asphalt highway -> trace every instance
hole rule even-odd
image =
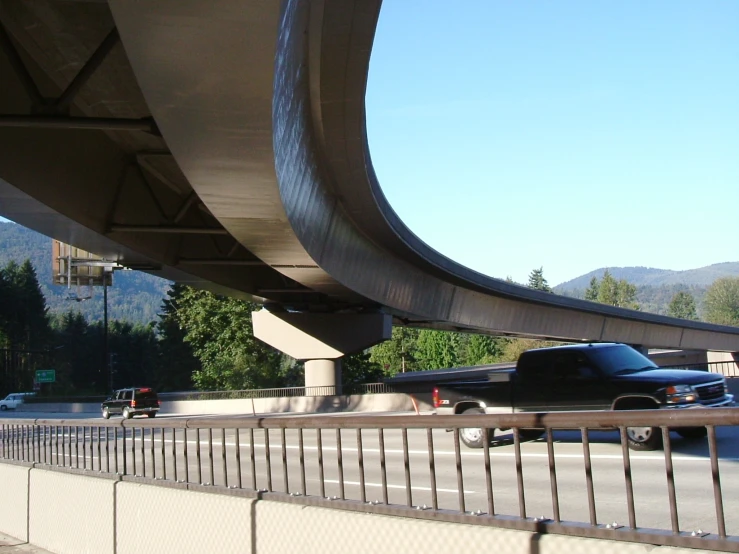
[[[236,486],[295,493],[303,493],[298,430],[285,431],[286,472],[284,467],[281,430],[254,430],[253,448],[250,430],[214,429],[210,438],[207,430],[200,430],[200,459],[198,464],[196,430],[165,430],[163,441],[160,430],[138,430],[133,438],[128,432],[125,440],[127,473],[192,482],[220,486]],[[401,430],[389,429],[384,432],[385,471],[383,479],[379,433],[375,430],[362,430],[362,447],[366,500],[384,502],[384,493],[391,504],[431,507],[433,500],[426,430],[408,430],[409,471],[406,475]],[[555,513],[546,439],[522,443],[523,504],[519,494],[514,448],[510,434],[498,433],[490,451],[493,511],[498,514],[553,518]],[[687,440],[671,434],[677,509],[681,531],[716,532],[718,528],[714,496],[714,484],[706,439]],[[323,473],[321,480],[317,429],[304,430],[305,494],[341,497],[342,472],[345,498],[360,500],[362,496],[356,429],[341,429],[341,468],[336,429],[320,432]],[[589,435],[597,522],[628,525],[626,476],[617,432],[594,432]],[[559,431],[553,434],[558,502],[561,520],[587,522],[590,518],[583,449],[579,432]],[[630,452],[637,527],[672,528],[664,452]],[[65,429],[66,438],[74,444],[60,458],[60,464],[114,471],[116,443],[119,473],[123,471],[124,440],[120,433],[115,442],[111,430],[107,439],[103,430],[98,457],[97,427],[84,432]],[[722,427],[717,429],[720,479],[727,534],[739,535],[739,428]],[[438,508],[458,511],[461,506],[453,434],[442,430],[433,430],[436,487]],[[490,511],[483,451],[461,447],[463,500],[465,511]],[[10,417],[35,417],[29,413],[17,413]],[[70,419],[70,414],[59,414],[60,418]],[[81,446],[92,441],[92,449]],[[237,438],[240,457],[237,465]],[[270,456],[267,461],[267,438]]]

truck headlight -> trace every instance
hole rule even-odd
[[[697,395],[693,388],[689,385],[673,385],[666,388],[666,402],[669,404],[685,403],[694,402],[697,400]]]

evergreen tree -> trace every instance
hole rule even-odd
[[[606,270],[600,282],[598,291],[597,300],[600,303],[616,306],[618,302],[618,283],[608,270]]]
[[[691,320],[698,320],[694,296],[687,291],[678,291],[673,297],[669,305],[668,315],[679,318]]]
[[[156,374],[157,354],[157,342],[153,324],[148,325],[134,324],[122,321],[113,321],[109,327],[109,348],[111,369],[113,376],[113,389],[130,386],[150,386]],[[95,323],[91,328],[91,336],[94,344],[102,346],[103,342],[103,324]],[[95,379],[104,382],[105,376],[101,368],[94,373]]]
[[[535,269],[530,273],[528,283],[528,287],[531,288],[547,292],[552,292],[552,290],[548,284],[547,280],[543,277],[543,267],[538,268],[540,269]]]
[[[101,375],[104,369],[101,365],[102,353],[102,344],[96,344],[95,338],[90,333],[89,326],[84,317],[77,311],[70,311],[55,319],[53,329],[55,336],[54,342],[60,347],[53,351],[53,364],[56,371],[56,383],[49,385],[45,385],[41,392],[48,392],[63,395],[75,395],[101,393],[106,390],[107,375]],[[98,338],[102,341],[102,336]]]
[[[598,302],[604,304],[631,309],[639,309],[639,305],[636,301],[636,286],[623,279],[617,280],[612,276],[608,270],[605,270],[603,277],[599,282],[594,276],[591,280],[590,286],[586,292],[586,299],[590,300],[594,299]]]
[[[15,261],[9,262],[2,271],[2,288],[3,292],[2,323],[4,328],[2,333],[4,358],[3,362],[4,388],[11,390],[31,390],[36,369],[40,369],[45,362],[44,351],[47,347],[51,334],[45,301],[38,282],[35,271],[30,261],[26,260],[20,267]]]
[[[202,366],[193,353],[191,344],[185,341],[186,332],[179,320],[178,313],[181,298],[187,288],[185,285],[175,283],[170,289],[162,305],[162,310],[157,323],[157,330],[159,337],[158,361],[152,383],[159,391],[181,391],[192,390],[193,386],[192,376],[197,371],[202,370]]]
[[[590,281],[589,287],[586,290],[584,296],[585,300],[596,302],[598,301],[598,295],[600,288],[600,284],[597,277],[593,276]]]

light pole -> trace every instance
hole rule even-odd
[[[112,392],[113,388],[113,377],[109,359],[108,348],[108,310],[107,287],[107,267],[103,274],[103,284],[104,322],[104,334],[103,357],[103,367],[106,372],[107,370],[108,386],[108,392]]]

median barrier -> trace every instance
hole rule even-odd
[[[408,411],[414,410],[410,395],[399,393],[383,393],[340,396],[300,396],[271,398],[204,400],[162,400],[160,413],[165,414],[190,415],[214,414],[229,415],[239,415],[275,413],[316,413]],[[28,412],[57,413],[100,413],[100,403],[65,403],[52,402],[25,404],[20,406],[17,411]],[[429,394],[415,395],[421,410],[431,410],[432,406]]]

